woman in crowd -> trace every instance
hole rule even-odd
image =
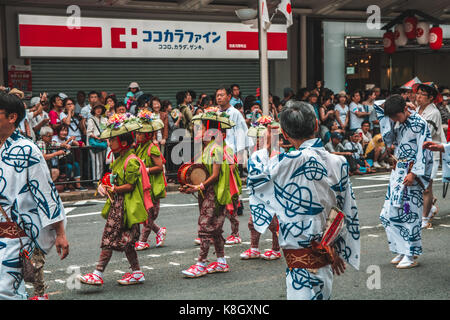
[[[79,181],[75,183],[75,190],[80,191],[87,191],[87,189],[81,186],[80,180],[81,180],[80,166],[78,161],[76,161],[75,157],[72,152],[68,150],[65,155],[58,160],[58,164],[60,172],[65,172],[67,178],[71,179],[69,180]],[[78,147],[79,145],[77,141],[75,141],[75,137],[68,137],[68,126],[63,124],[57,131],[57,135],[53,137],[53,141],[54,141],[60,144],[64,144],[74,147],[72,146]],[[70,191],[71,186],[66,187],[66,192]]]
[[[107,123],[107,118],[103,115],[107,109],[102,105],[100,104],[95,106],[91,110],[91,116],[87,122],[87,145],[93,147],[97,147],[94,149],[90,149],[91,160],[92,174],[92,179],[97,180],[101,179],[104,169],[105,157],[106,153],[106,140],[104,143],[100,136],[102,132],[106,127]],[[99,144],[101,143],[105,145],[104,148]]]
[[[161,153],[164,155],[165,148],[166,142],[168,138],[168,129],[169,131],[168,117],[167,113],[161,110],[162,106],[161,105],[161,100],[157,97],[153,97],[150,102],[150,104],[152,111],[154,119],[159,119],[163,122],[164,126],[164,128],[156,132],[156,136],[154,139],[154,143],[158,144],[160,145]]]
[[[338,100],[338,104],[335,105],[335,117],[337,122],[338,122],[340,129],[344,130],[344,131],[348,129],[349,125],[349,108],[347,105],[347,96],[345,91],[341,91],[337,96]]]

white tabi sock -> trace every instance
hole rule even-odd
[[[226,264],[226,259],[223,257],[219,258],[217,258],[217,262],[224,264]]]
[[[97,275],[98,276],[103,279],[103,273],[97,270],[94,270],[93,274]]]
[[[206,267],[206,262],[197,262],[196,264],[201,266]]]

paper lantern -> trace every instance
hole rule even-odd
[[[406,35],[408,39],[415,39],[416,37],[416,28],[418,21],[416,17],[414,16],[409,17],[405,18],[404,23],[404,30]]]
[[[395,26],[394,35],[395,40],[395,44],[397,47],[400,46],[404,46],[407,44],[408,40],[404,30],[404,26],[401,24],[399,24]]]
[[[395,52],[396,50],[395,41],[395,37],[393,32],[389,31],[385,33],[384,32],[383,39],[384,51],[389,54],[391,54]]]
[[[443,33],[442,28],[438,27],[434,27],[430,29],[429,38],[429,45],[432,50],[438,50],[442,47],[443,39]]]
[[[416,31],[416,37],[418,44],[424,45],[429,43],[429,24],[426,22],[420,22],[417,24]]]

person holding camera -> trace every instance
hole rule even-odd
[[[349,160],[351,174],[362,174],[360,168],[365,166],[367,174],[373,172],[365,158],[363,148],[360,142],[362,138],[360,134],[356,131],[350,134],[349,140],[344,146],[344,150],[352,152],[352,159],[357,164],[353,167]]]
[[[30,102],[30,107],[29,111],[32,113],[32,117],[30,117],[30,126],[36,135],[37,136],[43,136],[40,132],[42,128],[48,125],[50,120],[47,112],[45,111],[46,101],[42,99],[42,94],[41,97],[33,97]]]

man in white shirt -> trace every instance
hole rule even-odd
[[[414,89],[416,90],[416,102],[418,106],[417,112],[426,120],[432,137],[432,141],[438,143],[446,143],[446,138],[442,126],[442,119],[439,111],[433,102],[437,96],[438,92],[431,83],[431,85],[423,83],[416,85]],[[422,217],[422,228],[426,228],[430,227],[429,220],[437,213],[438,209],[434,204],[436,200],[433,195],[432,188],[432,183],[436,176],[440,160],[440,152],[433,152],[433,167],[430,182],[427,189],[424,191],[423,198],[424,201]]]

